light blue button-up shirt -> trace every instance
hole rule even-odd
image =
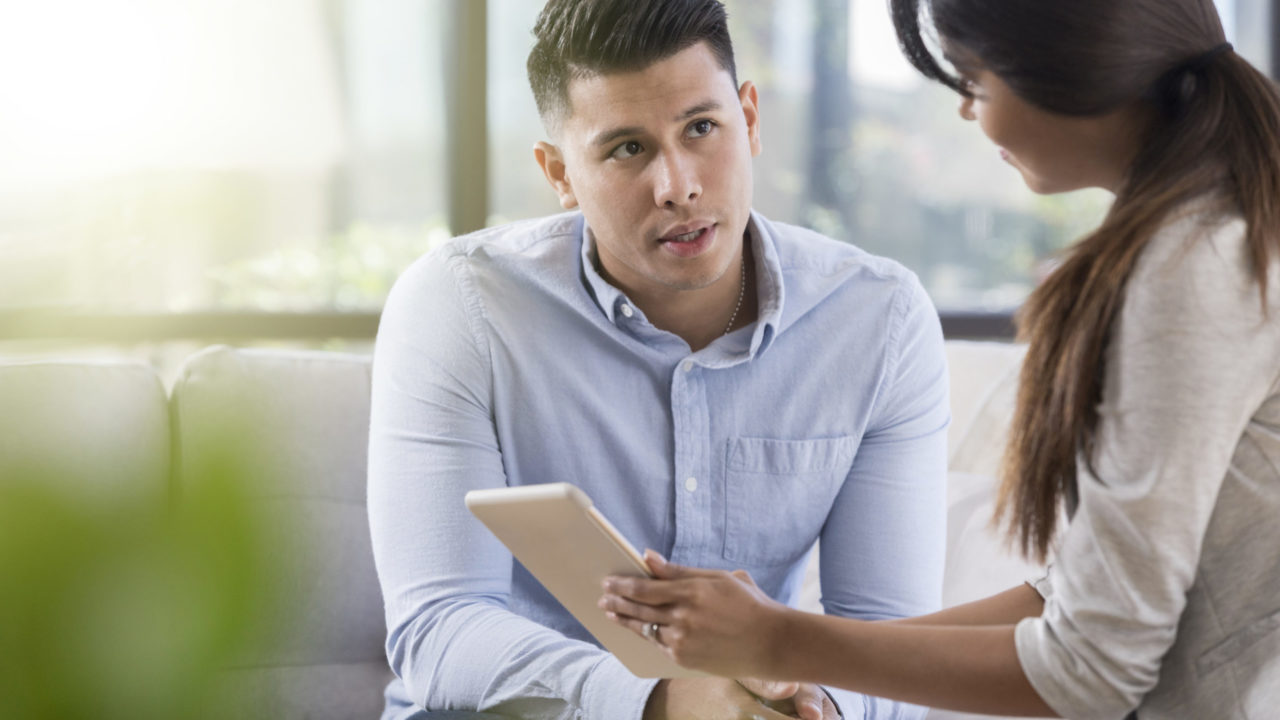
[[[404,718],[417,706],[434,709],[492,709],[522,717],[639,720],[655,681],[635,678],[594,640],[465,508],[462,496],[471,489],[567,481],[577,485],[635,546],[653,548],[680,565],[747,570],[767,593],[787,603],[795,600],[810,549],[820,541],[822,605],[831,614],[875,620],[928,613],[940,607],[945,521],[945,431],[949,418],[946,368],[938,316],[914,275],[897,264],[808,231],[752,216],[748,231],[754,250],[759,319],[695,353],[676,335],[658,329],[594,268],[592,236],[579,213],[497,227],[457,239],[419,260],[397,281],[383,312],[374,358],[368,499],[374,551],[386,609],[388,658],[397,677],[388,688],[387,718]],[[832,690],[847,718],[918,718],[922,709]]]

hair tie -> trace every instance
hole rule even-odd
[[[1234,49],[1232,43],[1224,42],[1178,65],[1161,76],[1147,96],[1161,105],[1166,116],[1174,118],[1181,116],[1199,84],[1196,79],[1217,57]]]
[[[1201,72],[1208,67],[1210,63],[1220,55],[1233,51],[1233,45],[1228,42],[1224,42],[1197,56],[1179,66],[1174,72],[1178,74],[1184,73],[1197,74]]]

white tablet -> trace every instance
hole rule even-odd
[[[700,677],[705,674],[679,667],[652,643],[608,619],[597,606],[604,578],[610,575],[643,576],[650,575],[641,555],[602,515],[583,491],[567,483],[548,484],[470,491],[465,496],[466,507],[492,531],[522,563],[606,649],[613,653],[638,678]]]

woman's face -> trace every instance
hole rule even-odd
[[[953,63],[971,95],[963,98],[959,110],[963,119],[977,122],[984,134],[996,144],[1002,158],[1020,172],[1031,191],[1043,194],[1061,193],[1088,187],[1099,187],[1116,191],[1136,153],[1141,135],[1140,112],[1136,106],[1103,115],[1083,117],[1061,115],[1044,110],[1022,99],[999,76],[975,62],[952,58]]]

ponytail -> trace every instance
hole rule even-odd
[[[1007,520],[1011,537],[1025,555],[1043,561],[1049,553],[1062,507],[1073,513],[1077,502],[1077,458],[1081,456],[1092,473],[1107,342],[1139,256],[1156,232],[1189,200],[1211,196],[1223,203],[1225,211],[1241,213],[1247,223],[1246,240],[1265,311],[1269,265],[1280,249],[1280,97],[1274,84],[1228,47],[1222,45],[1161,77],[1150,93],[1158,115],[1102,226],[1071,249],[1060,266],[1030,297],[1018,315],[1019,339],[1030,344],[1021,374],[1010,440],[1004,458],[997,521]]]

